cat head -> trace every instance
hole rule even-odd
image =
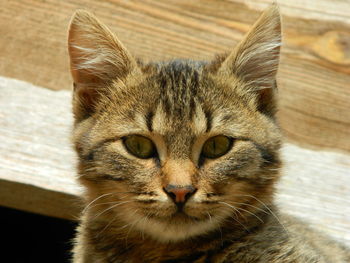
[[[144,64],[133,57],[111,31],[87,11],[77,11],[72,19],[69,32],[69,50],[72,76],[74,81],[73,110],[75,121],[73,139],[79,158],[78,172],[80,181],[86,188],[86,199],[90,204],[86,212],[91,220],[110,223],[110,229],[127,228],[132,225],[132,232],[139,231],[158,241],[175,242],[214,231],[226,224],[242,227],[264,203],[269,204],[273,193],[273,185],[278,177],[280,134],[275,120],[276,106],[276,73],[278,68],[281,39],[280,17],[278,8],[274,5],[265,11],[245,37],[230,53],[206,63],[193,61],[177,60],[166,62]]]

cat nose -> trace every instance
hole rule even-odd
[[[188,200],[190,196],[194,194],[197,189],[196,189],[191,185],[182,186],[169,184],[164,188],[164,190],[168,195],[168,196],[172,198],[173,201],[177,204],[184,203]]]

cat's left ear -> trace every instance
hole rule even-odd
[[[276,75],[279,63],[281,40],[281,23],[279,10],[277,4],[272,4],[260,17],[245,37],[226,58],[219,67],[218,73],[227,76],[234,76],[241,80],[242,85],[236,89],[243,94],[251,101],[253,101],[259,111],[270,116],[274,115],[276,111],[276,104],[275,100],[277,88],[276,85]]]

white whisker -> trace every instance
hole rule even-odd
[[[237,219],[235,218],[231,215],[230,216],[233,220],[239,224],[248,232],[249,232],[249,231],[246,226],[239,221],[237,217]],[[232,206],[225,202],[219,202],[227,206],[232,209],[234,210],[232,211],[236,212],[234,213],[239,212],[234,206]],[[242,218],[246,218],[241,214],[240,214]]]
[[[98,238],[99,236],[99,235],[105,231],[115,220],[117,217],[117,215],[115,215],[109,222],[97,235]]]
[[[114,193],[105,193],[107,194],[103,194],[99,196],[92,201],[83,209],[82,213],[84,214],[89,207],[98,200],[106,196],[112,195]]]
[[[232,203],[242,205],[251,207],[256,209],[257,210],[262,212],[266,214],[270,214],[269,213],[262,209],[256,206],[249,204],[245,203],[235,202],[231,201]]]
[[[262,219],[252,212],[251,212],[248,210],[238,207],[235,209],[241,210],[253,216],[259,220],[260,222],[264,223],[264,221]]]
[[[212,222],[212,218],[209,212],[207,212],[210,222]]]
[[[239,215],[247,221],[246,216],[245,218],[242,214],[236,207],[229,204],[225,202],[218,202],[224,204],[228,206],[234,210],[234,212],[238,213]]]
[[[233,220],[243,227],[247,232],[250,232],[248,228],[242,223],[237,219],[236,219],[232,216],[230,216]]]
[[[289,234],[289,233],[285,226],[283,225],[281,221],[275,213],[263,202],[256,197],[252,195],[241,195],[244,196],[250,197],[254,199],[264,206],[270,213],[278,222],[283,228],[285,232],[286,232],[288,236]]]
[[[134,202],[134,200],[129,200],[127,201],[119,202],[114,205],[111,206],[101,212],[92,219],[95,220],[104,213],[114,208],[126,203]]]
[[[127,244],[128,237],[130,233],[136,224],[139,222],[144,218],[142,216],[140,219],[131,224],[131,227],[129,229],[125,238],[126,244],[125,244],[127,248],[128,242]]]

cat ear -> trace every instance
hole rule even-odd
[[[233,75],[239,78],[244,83],[237,89],[244,89],[239,91],[249,96],[249,99],[253,99],[258,110],[270,116],[274,116],[276,109],[275,101],[276,85],[276,76],[279,60],[281,41],[281,21],[278,6],[274,3],[263,13],[245,37],[234,49],[225,60],[221,64],[218,72],[225,75]]]
[[[70,64],[71,72],[74,82],[73,110],[76,120],[80,120],[88,116],[93,112],[100,97],[107,89],[109,84],[118,79],[122,79],[126,77],[137,69],[137,65],[136,61],[111,31],[95,17],[87,11],[79,10],[72,17],[69,29],[68,42],[68,48],[70,59]]]

